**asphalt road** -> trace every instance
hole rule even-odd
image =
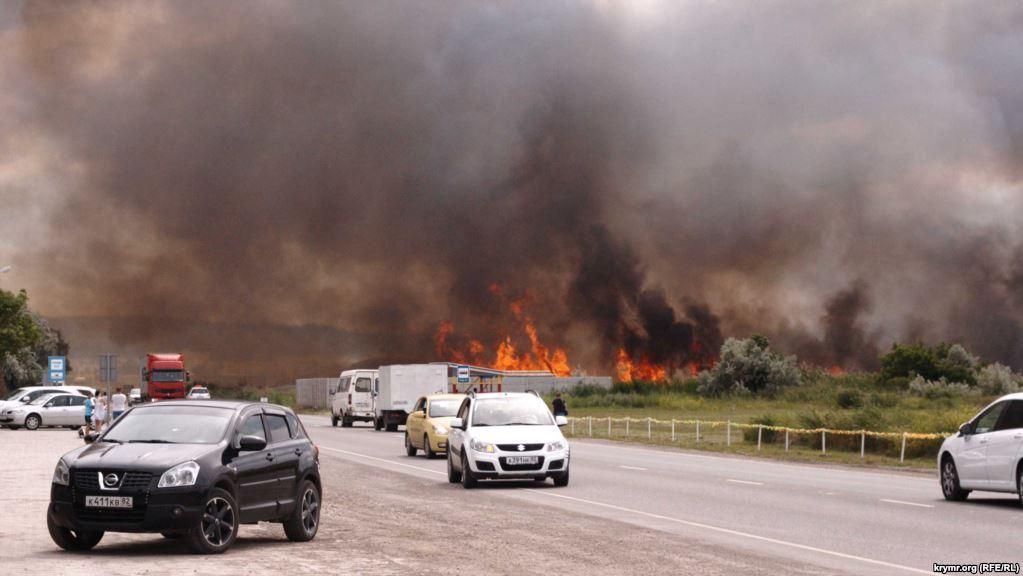
[[[572,482],[567,488],[535,487],[527,483],[484,485],[480,491],[504,501],[511,514],[520,501],[610,521],[607,529],[627,532],[640,527],[705,545],[710,549],[759,556],[779,565],[812,567],[826,573],[875,574],[933,573],[933,563],[1023,562],[1023,552],[1016,543],[1023,527],[1023,512],[1014,496],[974,492],[966,503],[944,502],[936,476],[890,471],[868,471],[852,468],[786,463],[593,441],[572,441]],[[369,427],[332,428],[327,417],[302,416],[323,457],[337,458],[446,484],[445,461],[404,456],[401,433],[376,432]]]

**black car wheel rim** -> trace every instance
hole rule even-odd
[[[954,465],[950,462],[946,462],[943,471],[942,485],[945,494],[952,494],[955,489],[955,472]]]
[[[318,522],[319,504],[317,494],[313,489],[308,489],[303,496],[301,512],[302,522],[304,528],[307,534],[311,534],[315,531]]]
[[[214,497],[207,502],[202,519],[202,529],[205,540],[214,547],[221,547],[231,539],[235,529],[234,511],[229,502],[220,497]]]

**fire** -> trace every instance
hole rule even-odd
[[[846,374],[846,370],[840,366],[834,365],[826,369],[829,375],[834,376],[842,376]]]
[[[635,380],[658,381],[666,380],[667,376],[667,368],[663,366],[651,363],[645,358],[640,359],[638,362],[634,362],[624,348],[618,350],[616,366],[619,380],[627,382]]]
[[[526,310],[533,299],[527,294],[519,298],[508,301],[508,306],[531,345],[528,351],[519,352],[511,335],[505,335],[497,341],[495,358],[491,361],[486,359],[486,346],[479,340],[470,340],[466,351],[460,350],[450,344],[449,339],[455,330],[453,323],[447,321],[441,322],[434,337],[435,350],[438,356],[444,360],[488,366],[502,370],[539,370],[548,371],[560,376],[569,376],[571,371],[566,351],[561,347],[550,348],[541,341],[533,320]],[[504,299],[504,292],[500,285],[492,284],[488,290],[496,297]]]

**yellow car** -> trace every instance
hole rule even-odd
[[[461,394],[435,394],[422,397],[418,399],[406,421],[405,448],[408,456],[415,456],[418,450],[423,450],[427,458],[434,458],[437,454],[446,452],[448,444],[449,425],[455,416],[465,396]]]

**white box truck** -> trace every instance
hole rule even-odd
[[[385,365],[379,368],[379,388],[375,404],[375,429],[385,428],[389,431],[396,431],[399,425],[404,425],[413,406],[420,397],[432,394],[448,392],[448,366],[435,364]]]

